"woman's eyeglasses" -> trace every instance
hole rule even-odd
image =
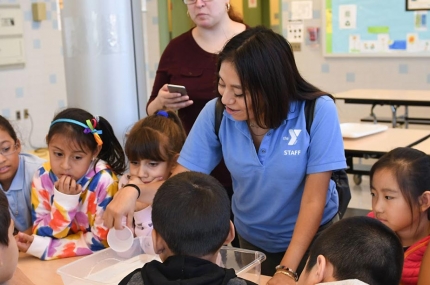
[[[183,0],[183,2],[187,5],[195,4],[197,1],[198,0]],[[201,0],[204,2],[210,2],[213,0]]]
[[[4,156],[8,156],[16,152],[18,148],[19,144],[17,142],[15,145],[2,148],[0,148],[0,154]]]

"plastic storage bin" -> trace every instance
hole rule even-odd
[[[84,285],[88,284],[99,285],[109,285],[117,284],[128,274],[134,270],[155,259],[160,260],[158,255],[146,254],[143,249],[148,242],[148,237],[142,238],[138,237],[134,239],[132,248],[128,252],[118,253],[109,248],[84,257],[78,260],[59,268],[56,273],[60,274],[65,285]],[[259,285],[261,267],[259,266],[267,257],[261,252],[230,247],[222,247],[218,256],[217,263],[221,266],[234,269],[239,277],[249,280]]]

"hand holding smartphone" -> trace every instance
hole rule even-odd
[[[183,95],[187,95],[187,92],[185,86],[180,85],[168,84],[167,87],[170,93],[180,93],[183,97]]]

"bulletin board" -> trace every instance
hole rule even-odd
[[[323,22],[322,27],[323,55],[329,57],[430,57],[430,32],[429,21],[430,11],[405,11],[405,0],[323,0]]]

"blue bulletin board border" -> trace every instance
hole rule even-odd
[[[381,1],[369,0],[323,0],[322,25],[322,40],[323,56],[328,57],[430,57],[430,38],[429,11],[406,11],[404,2],[397,0],[385,0]]]

